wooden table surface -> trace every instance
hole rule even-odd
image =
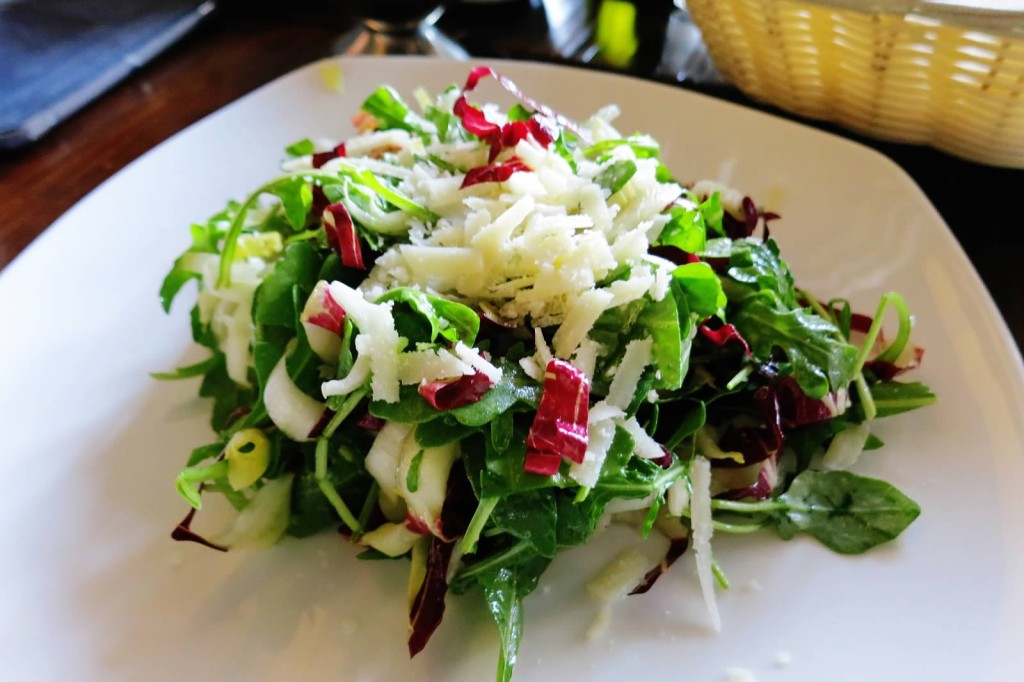
[[[27,149],[0,154],[0,270],[12,261],[31,241],[76,202],[132,160],[181,129],[279,75],[331,53],[333,45],[352,20],[343,8],[324,15],[318,4],[296,0],[287,12],[268,2],[226,3],[199,29]],[[1024,225],[1024,218],[1015,206],[1015,192],[1024,189],[1024,171],[994,168],[966,162],[926,148],[874,142],[824,124],[802,121],[865,143],[886,154],[904,168],[922,188],[950,226],[992,294],[1019,347],[1024,346],[1024,298],[1019,259],[1008,243]],[[563,26],[533,22],[517,9],[515,26],[503,21],[504,30],[496,35],[490,11],[477,7],[451,7],[439,25],[477,56],[573,61],[559,42],[577,39],[586,19],[587,3],[577,3],[579,10],[561,18]],[[679,85],[775,113],[780,112],[752,103],[730,87],[685,81]],[[641,47],[630,73],[651,77],[642,34]]]

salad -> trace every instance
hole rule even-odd
[[[366,560],[408,560],[409,653],[418,654],[441,623],[449,594],[480,593],[501,634],[497,680],[510,680],[522,631],[524,602],[558,552],[587,542],[613,521],[668,537],[667,552],[654,566],[638,554],[622,554],[589,585],[602,602],[645,591],[690,549],[713,627],[720,627],[714,593],[729,583],[712,552],[712,535],[774,529],[784,540],[805,533],[840,554],[859,554],[897,537],[920,514],[919,506],[889,483],[848,472],[862,452],[883,446],[871,430],[873,421],[933,403],[927,386],[901,379],[924,355],[910,340],[912,317],[902,296],[885,293],[871,317],[858,313],[843,299],[822,299],[798,287],[770,232],[778,217],[734,189],[677,175],[660,161],[658,142],[647,134],[620,134],[613,105],[578,123],[527,97],[509,79],[487,67],[476,67],[465,81],[434,96],[419,90],[408,100],[386,85],[369,94],[352,121],[358,132],[343,141],[301,140],[287,147],[282,173],[191,231],[192,244],[175,262],[160,291],[165,310],[192,279],[199,285],[191,315],[192,339],[210,351],[208,359],[156,378],[203,377],[198,394],[211,400],[214,440],[193,450],[175,484],[191,508],[171,536],[224,551],[339,529]],[[197,533],[191,523],[209,493],[221,494],[238,512],[231,527],[215,535]],[[511,95],[507,109],[477,98],[483,84]],[[888,317],[897,331],[887,341],[881,328]]]

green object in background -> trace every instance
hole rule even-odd
[[[596,42],[604,59],[613,66],[620,67],[628,66],[637,50],[636,25],[636,6],[631,2],[620,0],[603,0],[598,11],[597,19]]]

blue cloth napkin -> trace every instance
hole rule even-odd
[[[15,148],[35,140],[188,32],[214,8],[213,0],[0,0],[0,148]]]

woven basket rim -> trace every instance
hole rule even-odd
[[[1024,39],[1024,4],[1016,8],[988,5],[982,0],[807,0],[808,4],[871,15],[913,16],[933,20],[967,30],[974,30],[1007,37]]]

